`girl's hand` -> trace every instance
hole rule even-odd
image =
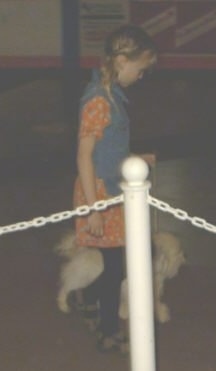
[[[87,232],[96,237],[100,237],[103,236],[103,219],[101,213],[96,211],[94,211],[89,215],[88,220],[88,227]]]
[[[148,153],[144,154],[140,156],[149,166],[154,167],[156,163],[156,155],[153,153]]]

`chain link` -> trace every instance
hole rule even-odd
[[[41,227],[49,223],[55,223],[69,219],[75,216],[83,216],[87,215],[92,211],[100,211],[104,210],[110,206],[118,204],[123,202],[123,193],[122,195],[106,200],[102,200],[95,202],[92,206],[84,205],[72,210],[65,211],[53,214],[47,217],[37,217],[29,221],[23,221],[18,223],[0,227],[0,235],[1,235],[18,231],[25,230],[32,227]]]
[[[6,226],[0,227],[0,235],[28,229],[32,227],[41,227],[49,223],[55,223],[69,219],[75,216],[83,216],[87,215],[92,211],[101,211],[106,209],[111,206],[124,202],[124,198],[123,194],[118,196],[107,200],[101,200],[96,202],[91,206],[83,205],[73,210],[69,210],[53,214],[47,217],[37,217],[29,221],[24,221]],[[198,217],[193,217],[189,216],[187,212],[181,209],[172,207],[167,203],[156,198],[151,196],[148,194],[147,200],[150,205],[160,210],[171,214],[178,219],[185,221],[189,221],[193,226],[207,230],[209,232],[216,233],[216,226],[207,222],[203,219]]]
[[[183,221],[190,221],[192,225],[198,228],[201,228],[213,233],[216,233],[216,226],[207,222],[203,219],[198,217],[193,217],[189,216],[187,212],[181,209],[177,208],[176,209],[172,207],[167,203],[160,200],[156,198],[151,196],[148,193],[148,203],[152,206],[164,212],[167,212],[173,215],[174,217]]]

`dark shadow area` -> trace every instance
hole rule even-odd
[[[74,166],[74,159],[76,151],[76,140],[78,124],[78,110],[71,110],[69,117],[65,105],[64,77],[61,69],[12,69],[0,71],[0,169],[7,167],[6,173],[14,167],[17,161],[18,172],[31,171],[31,162],[36,174],[39,169],[46,172],[50,169]],[[129,112],[131,119],[131,146],[132,152],[142,152],[155,151],[160,159],[198,155],[200,153],[214,155],[215,151],[214,139],[216,132],[215,126],[216,116],[215,96],[216,84],[216,73],[212,71],[165,71],[155,70],[152,74],[146,77],[126,92],[129,99]],[[81,70],[81,76],[80,91],[82,91],[90,76],[90,70]],[[79,90],[77,90],[77,101],[79,98]]]
[[[1,236],[0,251],[0,315],[1,323],[0,344],[0,364],[3,371],[84,371],[89,368],[95,371],[126,371],[130,369],[129,357],[123,357],[118,354],[108,355],[100,354],[96,349],[96,337],[88,332],[80,315],[73,307],[67,316],[58,310],[56,300],[59,284],[59,272],[61,261],[56,255],[54,247],[67,229],[73,226],[73,219]],[[41,216],[45,216],[72,208],[72,189],[76,171],[75,160],[78,117],[66,117],[64,105],[63,78],[61,70],[0,70],[0,170],[1,174],[0,193],[0,222],[2,226]],[[132,121],[131,130],[132,152],[156,151],[158,158],[157,171],[157,183],[152,190],[162,200],[214,223],[216,215],[215,198],[215,130],[216,108],[215,101],[216,79],[215,72],[197,71],[157,71],[126,92],[130,98],[129,109]],[[215,290],[216,271],[215,266],[215,235],[177,219],[167,213],[158,212],[159,229],[175,233],[179,236],[189,263],[184,266],[177,277],[167,283],[164,298],[170,307],[172,318],[166,325],[156,324],[157,359],[158,371],[214,371],[216,362],[215,348],[216,336],[215,313],[216,309]],[[89,71],[82,71],[82,89],[89,76]]]

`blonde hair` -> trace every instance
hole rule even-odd
[[[132,60],[136,60],[143,52],[148,51],[152,54],[152,61],[156,61],[156,48],[154,43],[148,34],[140,27],[133,25],[124,25],[119,28],[109,35],[105,41],[104,51],[105,53],[102,63],[101,68],[101,81],[103,86],[107,92],[110,98],[111,96],[111,84],[115,81],[117,77],[117,73],[115,65],[115,61],[116,57],[120,55],[124,55],[127,59]]]

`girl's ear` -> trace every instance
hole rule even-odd
[[[125,55],[119,54],[121,55],[116,56],[116,66],[118,70],[122,69],[122,67],[124,67],[128,59],[127,58]]]

